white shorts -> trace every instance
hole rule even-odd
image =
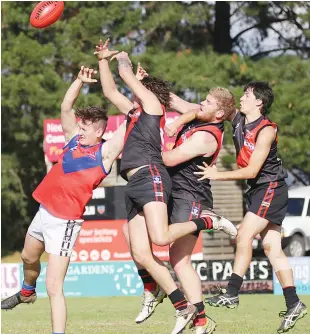
[[[55,217],[49,212],[41,205],[31,224],[28,229],[28,234],[40,241],[44,242],[45,246],[45,251],[51,254],[70,257],[77,238],[81,229],[83,221],[82,219],[76,220],[67,220]]]

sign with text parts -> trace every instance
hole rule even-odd
[[[71,258],[71,262],[102,261],[125,261],[132,260],[125,238],[124,238],[122,229],[124,224],[127,224],[127,220],[103,220],[99,221],[86,221],[84,222],[78,238],[75,245]],[[169,246],[161,247],[153,245],[154,254],[163,261],[169,261]],[[201,234],[198,238],[192,255],[192,259],[201,260],[203,256],[202,238]]]
[[[22,281],[20,277],[20,265],[18,264],[9,264],[3,263],[5,264],[1,264],[1,298],[5,298],[10,296],[18,292],[20,289]]]
[[[65,145],[65,137],[62,128],[60,119],[44,119],[44,152],[47,159],[51,162],[57,162],[59,157],[60,156]],[[114,133],[122,122],[125,120],[125,115],[116,115],[114,116],[109,116],[107,127],[105,133],[103,137],[106,140],[111,139]],[[174,144],[175,138],[176,137],[170,138],[164,135],[164,144],[163,151],[171,150]],[[175,112],[168,112],[166,115],[166,123],[168,124],[172,122],[179,114]]]
[[[296,289],[296,293],[299,295],[310,295],[310,257],[288,257],[289,264],[291,265],[294,275],[294,282]],[[283,295],[283,291],[280,283],[274,271],[273,273],[274,287],[274,295]]]

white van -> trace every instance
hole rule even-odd
[[[304,256],[306,252],[310,250],[310,186],[305,186],[289,190],[289,196],[287,213],[282,225],[282,233],[283,237],[282,242],[282,246],[286,255],[291,256],[297,257]]]

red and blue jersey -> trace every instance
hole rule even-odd
[[[58,162],[52,168],[38,186],[33,193],[34,199],[40,203],[51,213],[58,218],[67,219],[77,219],[81,218],[85,210],[85,206],[91,198],[94,189],[97,188],[102,181],[108,174],[103,165],[101,150],[104,141],[92,146],[84,146],[79,143],[79,136],[76,134],[64,148]]]

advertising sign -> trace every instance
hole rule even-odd
[[[71,261],[77,262],[94,261],[122,261],[131,260],[131,256],[129,252],[128,247],[122,232],[122,227],[128,220],[104,220],[100,221],[84,221],[80,234],[78,238],[71,257]],[[168,261],[169,257],[169,246],[161,247],[153,245],[154,254],[163,261]],[[202,238],[200,234],[194,249],[192,258],[197,260],[202,259]]]
[[[201,280],[202,286],[202,292],[205,294],[216,292],[218,292],[213,290],[215,286],[227,287],[228,281],[233,271],[233,260],[208,260],[204,261],[193,261],[192,263]],[[272,293],[273,288],[272,277],[272,268],[267,258],[260,259],[253,259],[245,276],[243,284],[241,288],[241,292],[246,293]]]
[[[18,264],[7,264],[3,263],[5,264],[1,264],[1,298],[5,298],[14,294],[19,291],[21,286],[20,269],[20,265]]]
[[[143,290],[143,285],[141,280],[137,273],[137,269],[133,261],[124,262],[118,261],[120,262],[105,262],[71,263],[68,269],[64,284],[64,292],[65,296],[86,297],[97,296],[95,297],[106,296],[137,296],[142,294]],[[37,293],[38,297],[47,297],[47,294],[45,285],[47,264],[45,262],[41,267],[41,273],[37,282]]]
[[[289,262],[292,268],[294,275],[294,281],[296,288],[297,294],[302,295],[310,295],[310,257],[288,257]],[[283,295],[282,287],[277,278],[275,272],[273,272],[274,286],[274,295]]]
[[[53,162],[57,162],[60,155],[65,144],[65,139],[62,128],[60,119],[44,119],[44,151],[46,156],[49,161]],[[107,140],[111,138],[121,123],[124,121],[125,117],[124,115],[118,115],[114,116],[109,116],[107,127],[103,138]],[[170,138],[164,135],[164,145],[163,149],[164,151],[172,149],[174,142],[175,138]],[[178,118],[178,113],[174,112],[167,112],[166,122],[167,124],[171,123],[177,116]]]

